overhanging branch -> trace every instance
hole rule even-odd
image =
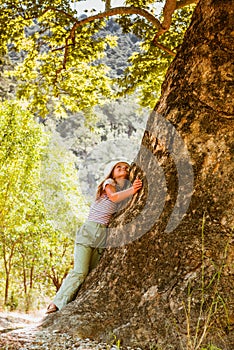
[[[113,16],[118,15],[139,15],[143,17],[144,17],[158,29],[162,28],[161,27],[161,24],[159,20],[152,14],[146,10],[141,8],[132,6],[130,7],[123,7],[125,6],[113,8],[103,12],[88,17],[81,20],[79,20],[72,15],[64,11],[52,6],[50,6],[41,12],[40,16],[44,14],[49,11],[52,11],[60,13],[71,19],[75,23],[72,29],[73,30],[88,23],[92,22],[95,20]]]
[[[66,68],[66,64],[67,60],[69,43],[70,39],[74,43],[75,39],[75,35],[76,29],[88,23],[90,23],[96,20],[118,15],[139,15],[143,17],[149,21],[158,31],[155,36],[153,40],[154,45],[158,47],[169,54],[175,57],[175,52],[165,46],[157,41],[159,37],[169,29],[171,24],[173,12],[177,9],[183,7],[189,4],[195,3],[198,0],[182,0],[178,1],[174,0],[166,0],[166,2],[163,11],[164,19],[162,23],[151,13],[144,9],[137,7],[132,6],[128,7],[123,6],[114,8],[110,8],[110,1],[108,0],[106,2],[106,11],[87,17],[83,19],[79,20],[71,15],[62,10],[60,10],[55,7],[49,7],[42,12],[44,13],[51,10],[57,12],[62,13],[66,16],[73,20],[74,23],[72,27],[68,36],[65,41],[65,47],[64,58],[62,67],[58,70],[56,75]]]
[[[166,0],[166,2],[163,11],[164,19],[162,23],[151,13],[146,10],[139,7],[129,6],[131,7],[120,6],[122,7],[111,8],[111,0],[105,0],[105,11],[78,21],[77,18],[63,10],[53,6],[49,6],[41,12],[39,16],[43,16],[46,12],[51,11],[57,12],[62,14],[68,18],[74,23],[70,31],[70,33],[65,42],[65,49],[63,65],[63,70],[65,67],[68,53],[69,39],[74,43],[75,36],[75,32],[77,28],[94,21],[100,19],[117,15],[140,15],[146,19],[158,30],[153,40],[154,45],[160,48],[168,53],[173,56],[176,54],[168,48],[167,49],[164,45],[157,42],[157,39],[170,28],[173,13],[177,9],[182,8],[187,5],[196,3],[200,0]],[[29,19],[29,17],[26,18]]]
[[[91,22],[97,19],[101,19],[117,15],[139,15],[145,18],[151,23],[158,29],[162,28],[161,27],[161,23],[156,17],[146,10],[141,8],[135,7],[131,6],[133,7],[119,7],[113,8],[109,10],[86,18],[76,22],[74,26],[74,30],[78,27],[90,22]]]
[[[86,24],[94,21],[98,19],[102,19],[108,17],[118,15],[128,15],[126,14],[138,15],[142,16],[148,20],[155,27],[158,29],[161,29],[161,22],[150,13],[147,10],[136,7],[117,7],[107,11],[85,18],[81,20],[78,20],[73,17],[73,20],[75,20],[75,22],[72,28],[71,28],[69,36],[66,38],[65,43],[65,49],[63,63],[62,67],[56,72],[56,80],[58,75],[62,70],[66,68],[66,64],[67,60],[68,52],[69,41],[72,40],[74,43],[76,29]],[[53,7],[49,7],[46,11],[52,10],[56,11],[61,12],[61,11]]]

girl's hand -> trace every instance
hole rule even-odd
[[[133,183],[132,187],[133,189],[133,194],[135,194],[138,190],[142,188],[142,182],[141,180],[137,178]]]
[[[116,188],[110,184],[106,185],[105,190],[108,197],[112,202],[120,202],[125,199],[135,194],[142,186],[142,182],[140,179],[136,179],[133,183],[131,187],[127,189],[122,191],[116,192]]]

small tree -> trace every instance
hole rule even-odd
[[[32,222],[35,221],[35,227],[38,223],[37,217],[41,214],[38,211],[38,189],[40,177],[40,164],[38,163],[43,142],[42,137],[42,131],[40,126],[36,125],[31,115],[16,103],[12,101],[9,103],[4,103],[0,105],[1,143],[1,159],[0,157],[1,170],[0,185],[2,194],[0,203],[1,221],[1,255],[4,261],[5,277],[5,291],[4,304],[8,303],[10,281],[10,277],[16,260],[17,248],[24,240],[24,236]]]

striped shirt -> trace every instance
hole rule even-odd
[[[88,221],[92,221],[98,223],[106,225],[108,225],[109,222],[113,214],[116,212],[117,208],[117,203],[112,202],[108,197],[106,193],[105,193],[91,205],[89,214],[88,219]],[[110,184],[115,187],[116,187],[116,183],[113,179],[109,178],[104,182],[103,187],[104,190],[106,185]]]

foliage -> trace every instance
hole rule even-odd
[[[119,87],[119,91],[118,96],[122,96],[137,91],[139,98],[140,104],[145,107],[153,108],[156,100],[160,98],[161,86],[163,81],[168,67],[173,58],[170,54],[153,45],[153,40],[155,33],[155,28],[141,19],[136,19],[130,23],[130,19],[122,18],[118,21],[123,25],[124,30],[127,32],[131,30],[142,39],[140,46],[140,52],[133,53],[129,60],[130,65],[125,69],[124,78],[118,78],[117,83]],[[182,42],[184,33],[190,22],[193,9],[193,5],[184,9],[178,10],[173,16],[170,30],[161,37],[159,42],[166,44],[168,48],[176,50],[176,49]]]
[[[13,267],[17,267],[21,264],[15,255],[27,257],[28,264],[31,264],[33,246],[38,246],[40,239],[39,228],[44,223],[43,213],[38,193],[40,168],[39,165],[40,154],[43,141],[41,137],[42,131],[39,125],[36,125],[33,119],[27,111],[21,108],[15,103],[11,101],[0,106],[0,134],[1,144],[0,163],[1,167],[0,180],[0,186],[2,195],[0,201],[1,223],[1,257],[3,258],[6,277],[5,294],[5,304],[8,298],[9,278],[12,271]],[[36,255],[33,254],[36,260]]]
[[[212,331],[215,331],[216,336],[222,338],[223,333],[220,320],[220,314],[227,328],[229,325],[229,317],[227,307],[225,301],[220,293],[220,282],[223,271],[225,265],[228,252],[229,242],[227,242],[223,256],[223,260],[219,267],[214,266],[215,270],[214,274],[210,278],[210,280],[206,281],[208,273],[205,270],[207,263],[205,253],[205,214],[204,212],[202,223],[202,254],[201,258],[202,262],[201,269],[201,287],[199,291],[200,295],[199,306],[199,313],[196,322],[195,329],[193,329],[192,322],[192,303],[196,298],[194,294],[195,290],[189,285],[188,292],[188,299],[187,306],[184,305],[185,310],[187,333],[187,337],[186,350],[218,350],[220,349],[211,344],[204,348],[200,348],[212,334]]]
[[[108,67],[100,61],[105,56],[106,48],[115,46],[118,38],[109,35],[105,36],[98,35],[99,31],[108,23],[104,14],[102,18],[78,26],[79,20],[85,19],[72,6],[72,2],[59,0],[55,2],[47,1],[32,2],[28,0],[21,1],[1,0],[0,5],[0,28],[2,35],[0,41],[0,50],[1,56],[18,54],[21,61],[10,74],[18,79],[18,97],[23,97],[30,101],[31,111],[36,112],[42,117],[54,113],[60,116],[65,115],[68,109],[72,111],[87,110],[98,104],[102,104],[107,98],[116,96],[116,88],[119,83],[121,93],[125,94],[141,89],[139,95],[143,104],[152,106],[160,92],[160,87],[167,68],[172,58],[166,53],[161,51],[151,43],[157,30],[146,18],[138,15],[123,15],[119,20],[124,32],[132,32],[142,40],[140,53],[134,53],[129,60],[130,65],[121,79],[116,81],[112,81]],[[175,50],[182,40],[184,32],[189,23],[192,10],[186,8],[175,13],[170,31],[163,35],[159,40],[166,46]],[[158,16],[153,5],[158,3],[151,0],[134,0],[126,1],[126,5],[149,10],[156,17]]]
[[[203,346],[201,349],[202,350],[223,350],[211,344],[209,345],[208,346],[204,348]]]
[[[24,305],[26,312],[32,305],[32,298],[38,295],[37,304],[41,302],[42,296],[51,294],[52,281],[57,289],[72,259],[73,237],[76,229],[82,222],[85,208],[77,185],[76,171],[72,154],[63,150],[60,162],[54,160],[58,154],[59,147],[55,145],[53,151],[49,145],[49,135],[28,111],[17,102],[10,101],[0,104],[0,138],[1,142],[0,163],[0,186],[2,195],[0,199],[1,227],[1,233],[0,237],[1,243],[0,255],[1,261],[1,280],[5,288],[0,291],[4,298],[4,304],[13,309],[17,304]],[[60,188],[67,200],[61,201],[59,196],[53,198],[53,208],[57,207],[57,222],[66,222],[66,225],[54,226],[52,213],[46,210],[46,202],[42,194],[46,194],[46,199],[51,193]],[[49,176],[53,176],[53,181],[45,182]]]
[[[84,204],[84,199],[81,194],[81,190],[78,180],[77,171],[75,167],[76,158],[66,147],[58,133],[55,130],[50,133],[50,140],[45,150],[42,158],[40,179],[41,177],[41,197],[43,200],[46,210],[47,216],[55,230],[59,230],[68,236],[72,237],[77,228],[84,220],[87,213],[87,208]]]
[[[93,169],[97,166],[99,159],[92,163],[93,155],[92,151],[100,146],[102,150],[100,163],[108,162],[110,140],[117,139],[116,152],[121,149],[124,153],[126,148],[124,141],[131,144],[139,140],[139,135],[144,130],[146,115],[137,111],[135,104],[126,99],[121,100],[96,108],[97,120],[97,127],[94,132],[90,134],[90,127],[80,115],[77,120],[83,125],[77,126],[77,121],[72,117],[65,120],[55,129],[54,121],[50,118],[46,127],[38,122],[27,110],[27,106],[23,107],[17,102],[9,101],[1,104],[1,180],[0,184],[2,192],[1,203],[1,248],[0,252],[1,262],[1,285],[0,296],[5,295],[5,304],[11,309],[18,307],[27,310],[33,306],[40,308],[43,298],[53,294],[57,290],[72,264],[73,256],[73,240],[76,229],[83,222],[87,212],[87,199],[83,198],[78,180],[76,165],[81,160],[87,159]],[[108,156],[104,151],[104,143],[105,139],[108,145]],[[79,158],[75,157],[74,152],[79,154]]]
[[[23,60],[18,65],[13,75],[19,80],[18,93],[18,97],[23,97],[31,102],[31,110],[38,113],[43,117],[47,115],[51,110],[60,115],[66,114],[65,105],[72,111],[79,109],[83,110],[100,102],[100,97],[110,92],[110,81],[106,74],[107,68],[101,64],[94,65],[92,62],[101,57],[106,44],[113,45],[113,39],[108,37],[104,39],[100,38],[94,39],[94,35],[103,24],[91,23],[88,28],[84,27],[79,28],[76,33],[76,37],[72,42],[69,42],[68,53],[66,60],[66,69],[62,68],[65,64],[63,54],[65,42],[74,21],[69,17],[74,15],[74,11],[71,10],[69,2],[65,1],[59,1],[54,10],[42,11],[52,4],[42,1],[40,5],[33,5],[30,1],[26,1],[20,6],[17,2],[12,6],[11,2],[2,2],[3,13],[7,14],[9,26],[5,30],[6,35],[1,38],[1,45],[6,53],[7,48],[6,44],[9,38],[14,38],[9,48],[10,52],[18,52],[23,56]],[[32,22],[35,17],[36,23]],[[26,26],[27,30],[23,31]]]
[[[106,21],[106,26],[98,32],[98,35],[104,37],[108,35],[117,37],[117,45],[113,47],[109,47],[109,44],[105,51],[105,56],[100,61],[112,69],[108,70],[108,75],[112,78],[116,78],[124,75],[124,71],[129,64],[128,60],[132,54],[139,51],[139,46],[141,39],[134,34],[130,32],[128,33],[124,33],[120,25],[116,22],[118,21],[111,18]]]

